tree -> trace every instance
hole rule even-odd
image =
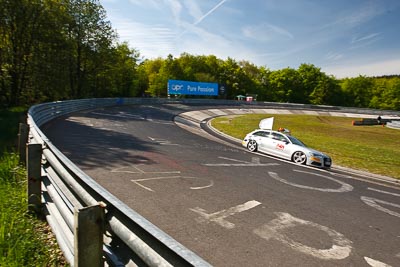
[[[94,64],[97,66],[96,70],[92,73],[94,77],[89,77],[93,84],[91,90],[94,97],[120,96],[118,97],[131,97],[140,95],[139,89],[137,85],[137,63],[141,54],[137,50],[129,48],[128,43],[120,43],[122,44],[117,44],[115,48],[109,48],[92,59]]]
[[[160,77],[160,71],[165,61],[161,58],[151,60],[147,60],[142,63],[140,67],[141,70],[145,72],[148,78],[148,87],[145,93],[152,96],[160,96],[162,93],[164,88],[166,88],[167,83],[162,83],[164,82],[162,77]]]
[[[320,105],[328,105],[326,104],[335,105],[340,105],[341,101],[340,87],[335,79],[326,75],[322,75],[318,80],[316,85],[313,90],[310,94],[309,97],[309,101],[311,104]]]
[[[28,68],[32,58],[33,49],[38,40],[36,39],[40,36],[39,31],[41,22],[42,8],[42,1],[38,0],[1,0],[0,5],[1,13],[2,17],[1,21],[0,40],[0,66],[1,92],[5,102],[11,105],[16,105],[20,104],[21,96],[29,78]]]
[[[372,97],[370,102],[369,107],[373,108],[384,109],[400,110],[400,77],[383,77],[374,79],[374,84],[372,93]]]
[[[303,99],[301,88],[301,83],[297,71],[290,68],[286,68],[281,70],[275,71],[270,74],[269,88],[272,90],[273,101],[280,102],[302,103]]]
[[[341,81],[341,87],[345,96],[343,104],[346,106],[361,107],[368,107],[372,96],[371,94],[373,85],[372,79],[364,76],[360,76],[355,78],[347,78]]]
[[[108,49],[117,36],[112,29],[110,22],[106,20],[106,13],[103,7],[99,4],[98,0],[70,0],[68,4],[67,11],[70,17],[70,22],[67,27],[68,36],[72,50],[71,51],[69,63],[70,81],[70,86],[73,98],[85,97],[91,89],[87,82],[87,75],[93,74],[97,69],[97,64],[90,64],[92,59],[97,56],[101,56],[101,52]]]
[[[241,73],[241,69],[237,62],[233,59],[229,58],[222,63],[219,81],[220,84],[226,87],[227,93],[227,97],[230,99],[235,99],[237,95],[241,95],[245,94],[245,90],[243,88],[240,83],[241,82],[240,78],[242,77]]]

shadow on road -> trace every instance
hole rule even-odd
[[[87,113],[83,114],[74,114],[74,117],[61,118],[50,123],[42,127],[42,131],[61,152],[81,168],[86,169],[97,168],[103,166],[120,166],[122,161],[131,164],[150,164],[155,163],[149,158],[142,156],[143,152],[154,152],[154,148],[151,146],[151,142],[146,142],[142,140],[138,140],[134,135],[122,132],[111,126],[121,124],[127,121],[140,120],[140,118],[114,116],[103,126],[96,125],[96,120],[103,116]]]

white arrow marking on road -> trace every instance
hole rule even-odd
[[[379,261],[366,257],[364,257],[364,258],[369,265],[373,267],[391,267],[391,266]]]
[[[395,212],[383,207],[376,203],[379,203],[390,206],[398,208],[400,208],[400,205],[388,202],[374,198],[369,197],[361,196],[361,200],[366,204],[381,211],[393,216],[398,217],[400,218],[400,213]]]
[[[400,194],[395,193],[381,190],[373,188],[366,188],[369,190],[382,193],[391,195],[400,197]]]
[[[333,181],[342,185],[339,189],[319,188],[309,186],[301,185],[294,183],[288,181],[278,176],[278,174],[273,172],[268,172],[269,175],[274,179],[286,184],[296,187],[300,188],[313,190],[325,192],[336,192],[338,193],[349,192],[353,190],[352,186],[348,184],[330,177],[310,172],[296,170],[294,171],[306,173],[313,175],[322,177],[329,180]]]
[[[346,258],[349,256],[352,249],[352,242],[346,238],[340,233],[325,226],[320,225],[316,223],[297,218],[287,213],[281,212],[275,212],[278,218],[273,220],[257,229],[253,231],[255,234],[264,239],[269,240],[273,238],[298,251],[315,257],[321,259],[327,260],[331,259],[338,260]],[[305,225],[313,227],[326,233],[332,238],[333,246],[328,249],[319,249],[307,246],[301,243],[295,241],[281,233],[285,230],[296,227],[296,225]]]
[[[257,206],[261,204],[260,202],[253,200],[240,205],[224,210],[209,214],[203,209],[197,207],[193,209],[189,209],[194,212],[195,212],[201,216],[198,219],[199,222],[206,222],[204,221],[214,222],[227,229],[233,229],[236,225],[226,220],[225,219],[230,216],[232,216],[238,213],[248,210]]]

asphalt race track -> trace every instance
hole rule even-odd
[[[45,126],[43,130],[52,142],[79,167],[110,192],[161,229],[214,266],[400,266],[400,188],[364,180],[348,174],[305,167],[247,151],[239,145],[216,141],[206,133],[199,135],[178,127],[173,121],[175,114],[194,109],[206,109],[211,107],[166,104],[162,105],[127,106],[81,112],[55,121]]]

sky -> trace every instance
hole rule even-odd
[[[289,67],[296,70],[302,63],[313,64],[327,74],[339,78],[365,76],[400,75],[400,0],[215,0],[100,0],[113,27],[118,33],[120,42],[128,42],[129,47],[136,49],[144,59],[165,58],[170,54],[178,58],[183,52],[195,55],[214,55],[221,59],[233,58],[237,61],[246,60],[258,66],[264,66],[273,71]]]

